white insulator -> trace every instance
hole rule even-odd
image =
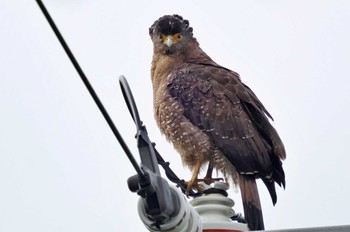
[[[231,218],[235,213],[232,208],[234,205],[234,201],[230,198],[226,197],[219,193],[209,193],[204,195],[200,197],[194,198],[190,203],[199,214],[202,221],[203,232],[208,231],[216,231],[216,230],[228,232],[232,232],[245,231],[249,230],[246,224],[231,221]],[[228,188],[228,184],[223,182],[216,182],[210,187],[212,187],[226,191]]]
[[[152,232],[164,231],[169,232],[202,232],[202,225],[201,220],[197,212],[193,208],[186,200],[182,192],[170,185],[171,191],[175,192],[179,202],[179,212],[174,217],[160,225],[160,228],[158,228],[153,224],[155,223],[152,219],[148,217],[145,211],[145,207],[142,199],[139,200],[138,207],[138,213],[142,221],[148,230]]]

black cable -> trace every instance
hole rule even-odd
[[[40,8],[45,16],[47,20],[64,49],[72,63],[85,85],[94,100],[101,112],[108,124],[124,151],[132,164],[138,175],[143,176],[145,175],[134,158],[131,152],[120,134],[102,103],[98,97],[90,83],[73,54],[69,48],[54,22],[49,13],[44,5],[41,0],[36,0]]]

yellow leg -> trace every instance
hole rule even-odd
[[[221,181],[224,179],[222,178],[212,178],[213,167],[211,163],[212,162],[209,162],[208,167],[208,169],[206,175],[203,180],[205,183],[209,185],[217,181]]]
[[[212,177],[213,167],[210,161],[209,162],[208,167],[206,175],[204,179],[211,179]]]
[[[196,185],[197,185],[198,180],[198,176],[200,169],[202,165],[202,161],[198,161],[195,167],[194,167],[192,176],[191,180],[187,182],[187,183],[186,195],[188,195],[191,189]]]

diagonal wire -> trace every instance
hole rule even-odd
[[[90,83],[70,49],[64,39],[54,22],[49,13],[44,5],[41,0],[36,0],[40,8],[45,16],[47,20],[64,49],[72,63],[85,85],[101,112],[108,124],[110,128],[120,144],[133,166],[136,171],[139,175],[143,177],[145,175],[139,166],[125,142],[116,127],[103,105]]]

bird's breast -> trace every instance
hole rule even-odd
[[[191,123],[184,115],[184,106],[169,94],[168,83],[172,75],[169,73],[162,78],[158,78],[159,82],[153,83],[154,93],[154,112],[156,121],[161,131],[174,146],[176,150],[180,153],[183,163],[187,165],[190,169],[193,168],[198,160],[207,161],[209,160],[212,152],[213,151],[211,142],[206,134],[196,126]]]

